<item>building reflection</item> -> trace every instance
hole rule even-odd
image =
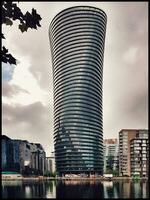
[[[56,198],[56,181],[49,181],[51,182],[47,182],[45,183],[46,191],[46,198]]]
[[[129,180],[123,181],[104,181],[88,180],[90,181],[84,180],[74,180],[52,181],[33,181],[29,180],[31,181],[2,181],[2,198],[10,198],[14,199],[19,198],[59,198],[64,199],[68,198],[69,199],[74,198],[72,199],[85,198],[97,198],[95,199],[104,198],[148,198],[149,194],[149,190],[148,183],[147,181],[133,181]]]
[[[118,198],[118,193],[117,188],[115,183],[111,181],[105,181],[107,182],[103,182],[104,196],[104,198],[113,198],[111,197],[115,198]]]
[[[104,196],[103,190],[103,186],[101,182],[93,181],[77,181],[73,180],[75,181],[61,181],[57,182],[56,189],[56,198],[70,198],[68,199],[75,198],[103,198]]]
[[[46,190],[45,183],[43,181],[39,181],[38,184],[34,184],[30,185],[31,190],[30,190],[32,194],[32,196],[36,198],[37,197],[47,198],[46,197]],[[28,185],[24,185],[25,187]]]
[[[10,198],[15,199],[17,195],[18,199],[19,197],[22,198],[20,197],[24,198],[24,193],[23,188],[22,181],[3,181],[2,184],[2,198],[8,198],[12,197]]]
[[[123,181],[119,181],[119,197],[122,198],[130,198],[131,192],[131,181],[129,180],[125,180]]]

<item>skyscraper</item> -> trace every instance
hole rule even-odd
[[[102,108],[103,59],[104,55],[104,47],[107,17],[104,11],[95,7],[87,6],[76,6],[64,10],[57,14],[53,19],[50,25],[50,39],[52,56],[53,72],[54,96],[54,140],[56,163],[56,168],[60,175],[68,173],[97,173],[101,174],[103,170],[103,131]]]

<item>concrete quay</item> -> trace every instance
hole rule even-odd
[[[90,180],[95,181],[116,181],[129,180],[133,180],[133,178],[131,177],[114,177],[110,178],[98,177],[93,178],[92,176],[92,178],[88,177],[44,177],[40,176],[38,177],[24,177],[17,179],[18,178],[11,179],[13,178],[8,178],[6,179],[2,178],[2,181],[8,181],[6,180],[10,181],[8,180],[12,181],[12,180],[16,181],[14,180],[19,181],[17,180],[26,181],[36,181],[45,180],[43,181],[50,180],[65,180],[69,181],[67,180],[73,181],[71,180],[80,181],[92,181]],[[148,177],[142,177],[144,178],[140,178],[139,180],[148,180]]]

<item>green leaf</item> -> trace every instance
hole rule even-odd
[[[11,64],[15,64],[16,66],[16,59],[10,54],[8,54],[8,62]]]
[[[1,32],[1,38],[4,39],[5,39],[3,32],[2,34]]]
[[[9,18],[5,18],[5,23],[6,25],[10,25],[10,27],[13,23]]]
[[[2,50],[2,51],[5,55],[6,54],[8,53],[8,49],[6,49],[3,45]]]
[[[20,24],[19,26],[19,30],[20,29],[22,33],[26,31],[27,33],[28,26],[27,28],[26,24],[22,23],[24,24]]]

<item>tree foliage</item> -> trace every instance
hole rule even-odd
[[[49,177],[56,177],[57,173],[55,172],[46,171],[44,175],[44,176]]]
[[[18,20],[19,22],[18,28],[22,33],[27,31],[30,27],[32,29],[36,29],[39,27],[41,27],[40,22],[42,18],[41,17],[36,11],[33,7],[31,13],[27,11],[24,15],[23,13],[16,3],[4,1],[2,3],[2,18],[1,23],[6,25],[11,26],[13,25],[13,21]],[[6,49],[3,45],[2,50],[2,62],[11,64],[15,64],[16,66],[16,58],[9,53],[8,54],[8,49]],[[2,40],[3,39],[5,39],[5,37],[3,33],[1,35]]]

